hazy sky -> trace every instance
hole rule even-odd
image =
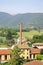
[[[43,13],[43,0],[0,0],[0,12],[6,12],[12,14],[25,13],[26,13],[33,12],[31,13],[35,12],[39,12]]]

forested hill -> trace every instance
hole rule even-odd
[[[0,12],[0,27],[19,27],[20,22],[22,22],[24,27],[27,27],[25,28],[30,27],[38,27],[43,28],[43,13],[27,13],[21,14],[11,15],[7,13],[3,12]]]

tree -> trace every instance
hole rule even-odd
[[[13,65],[23,65],[23,60],[20,56],[19,51],[20,53],[20,49],[16,46],[15,46],[12,51],[11,53],[11,57],[10,64]]]
[[[6,38],[6,39],[11,40],[12,39],[12,35],[11,31],[8,31]]]
[[[11,31],[8,31],[6,38],[6,42],[8,46],[12,46],[15,42],[12,36],[12,35]]]
[[[37,42],[43,43],[43,35],[37,35],[33,36],[33,37],[31,41],[31,43],[39,43]]]
[[[3,43],[3,39],[1,37],[0,39],[0,43]]]

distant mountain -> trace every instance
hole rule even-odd
[[[26,28],[29,27],[38,27],[43,28],[43,13],[27,13],[23,14],[11,15],[7,13],[4,12],[0,12],[0,27],[17,27],[18,28],[21,21],[23,24],[24,29],[26,26]]]

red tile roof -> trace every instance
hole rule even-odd
[[[43,61],[33,60],[35,61],[31,61],[24,64],[25,65],[43,65]]]
[[[40,53],[40,49],[36,48],[32,48],[30,50],[32,55],[33,54],[39,54]]]
[[[11,50],[9,49],[0,49],[0,55],[7,55],[11,54]]]

